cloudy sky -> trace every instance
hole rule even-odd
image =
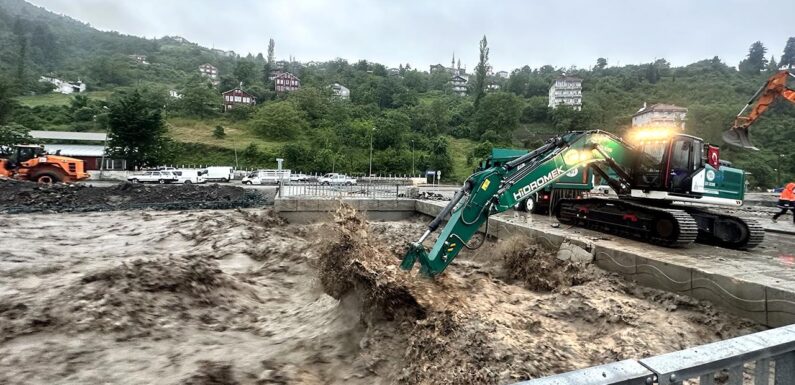
[[[753,41],[761,40],[778,60],[787,37],[795,35],[795,29],[785,19],[786,8],[781,1],[765,0],[614,0],[601,2],[584,0],[479,0],[434,1],[428,0],[225,0],[29,0],[35,4],[86,22],[97,28],[148,37],[178,35],[205,46],[234,50],[242,54],[266,51],[268,37],[276,40],[276,58],[292,56],[301,61],[324,60],[340,57],[353,61],[365,59],[393,66],[407,62],[420,69],[434,63],[448,64],[453,53],[470,69],[478,59],[478,42],[485,33],[489,42],[491,64],[498,70],[510,70],[527,64],[533,67],[544,65],[589,67],[600,57],[606,57],[611,65],[641,63],[664,57],[677,66],[717,55],[731,65],[737,65]]]

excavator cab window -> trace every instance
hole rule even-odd
[[[663,163],[664,157],[667,147],[667,141],[651,141],[640,144],[641,149],[635,171],[635,175],[636,185],[643,188],[654,189],[662,187],[662,179]]]
[[[668,177],[669,185],[669,191],[681,193],[689,193],[691,189],[693,176],[703,167],[703,149],[704,145],[701,140],[687,136],[679,136],[673,138],[670,146]]]

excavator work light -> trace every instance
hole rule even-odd
[[[674,135],[674,130],[668,127],[648,127],[644,128],[637,128],[632,131],[627,135],[629,140],[636,143],[654,141],[661,141],[666,140]]]

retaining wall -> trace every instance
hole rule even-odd
[[[524,236],[555,246],[569,243],[580,247],[592,255],[597,266],[605,270],[618,273],[626,279],[642,285],[709,301],[726,310],[759,323],[773,327],[795,323],[795,271],[770,261],[755,257],[752,253],[742,258],[706,258],[688,255],[686,249],[668,249],[621,239],[601,239],[596,241],[590,238],[562,228],[553,228],[547,223],[524,223],[507,215],[489,217],[489,235],[499,238],[506,238],[517,235]],[[436,216],[447,202],[419,201],[408,199],[342,199],[367,213],[368,217],[379,220],[396,220],[411,217],[415,212],[430,216]],[[274,209],[288,220],[302,222],[330,219],[330,212],[339,205],[340,200],[300,199],[276,199]],[[721,253],[717,247],[715,253]]]

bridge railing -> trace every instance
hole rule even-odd
[[[515,385],[680,385],[687,384],[710,385],[718,384],[737,385],[751,384],[758,385],[795,385],[795,324],[748,335],[643,359],[639,360],[629,360],[608,364],[523,382]],[[716,380],[716,376],[720,376],[720,381]]]

